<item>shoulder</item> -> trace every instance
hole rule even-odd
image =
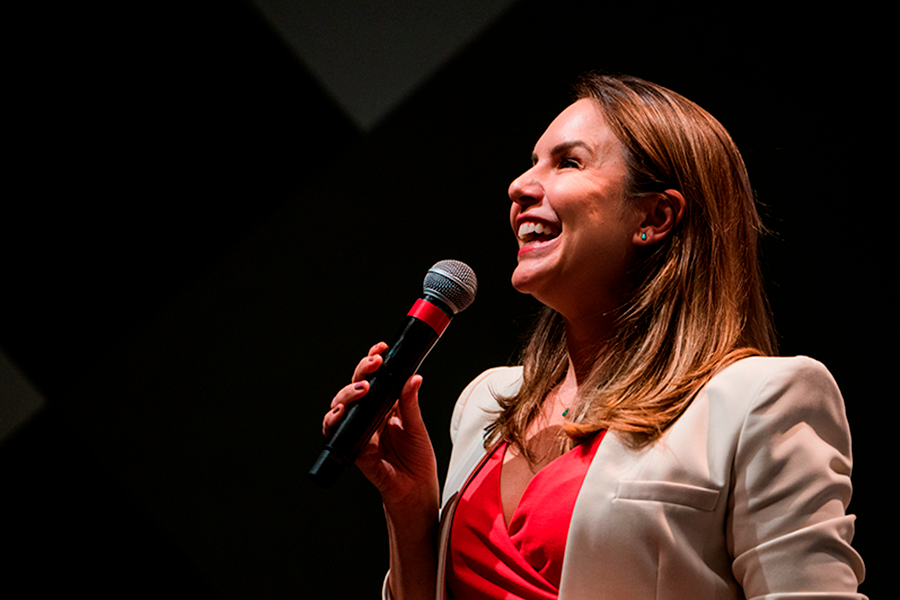
[[[834,378],[822,363],[806,356],[789,357],[752,357],[741,360],[727,367],[711,379],[703,391],[714,398],[727,396],[730,402],[744,403],[747,412],[779,412],[788,410],[792,412],[811,413],[827,412],[839,420],[845,420],[843,399]]]
[[[751,357],[740,360],[724,368],[710,380],[675,424],[669,437],[687,444],[703,431],[709,443],[725,454],[747,458],[786,440],[799,441],[809,435],[850,457],[850,436],[843,399],[833,377],[823,364],[806,356],[793,357]]]
[[[807,456],[802,462],[814,462],[809,453],[832,454],[835,461],[846,465],[841,470],[850,473],[851,439],[842,395],[832,375],[822,363],[808,357],[783,357],[754,357],[741,360],[724,369],[711,380],[701,393],[708,408],[711,423],[737,433],[735,452],[745,458],[764,457],[773,463],[778,462],[775,447],[792,448],[785,454],[796,458]]]
[[[451,436],[455,439],[461,429],[469,429],[478,423],[484,422],[480,429],[487,425],[491,418],[484,418],[499,408],[496,400],[497,396],[511,395],[517,392],[522,383],[522,367],[498,367],[487,370],[471,381],[460,395],[455,407],[451,423]]]
[[[768,383],[789,384],[793,382],[808,382],[837,387],[827,368],[820,362],[807,356],[795,356],[793,357],[751,357],[740,360],[723,369],[710,381],[710,385],[716,385],[763,386]]]
[[[832,375],[822,363],[806,356],[790,357],[751,357],[740,360],[724,368],[707,383],[700,395],[713,404],[726,405],[732,413],[755,413],[776,411],[829,412],[841,420],[844,412],[843,398]]]
[[[513,367],[497,367],[486,370],[470,382],[460,395],[458,403],[466,404],[473,399],[477,400],[486,393],[491,394],[497,393],[501,395],[515,393],[521,384],[522,380],[522,366]]]

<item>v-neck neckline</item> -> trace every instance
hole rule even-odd
[[[513,523],[525,499],[528,495],[536,479],[543,474],[551,466],[557,464],[559,460],[570,454],[580,446],[576,446],[561,454],[545,464],[538,471],[533,474],[531,478],[525,486],[514,508],[507,519],[504,508],[502,478],[505,465],[505,457],[509,444],[505,442],[496,450],[500,453],[499,460],[499,465],[497,471],[497,498],[499,502],[501,514],[504,520],[504,524],[508,534],[510,525]],[[593,443],[593,439],[591,441],[587,443]]]

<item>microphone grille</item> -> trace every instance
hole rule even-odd
[[[430,268],[424,280],[424,293],[435,296],[446,304],[452,310],[454,315],[468,307],[474,300],[477,289],[477,279],[472,269],[464,263],[456,260],[444,260],[437,263]]]

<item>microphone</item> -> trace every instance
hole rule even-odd
[[[354,462],[359,452],[379,427],[398,398],[405,383],[414,374],[446,328],[453,316],[465,309],[473,302],[477,289],[477,279],[471,268],[461,261],[445,260],[437,263],[428,270],[424,282],[424,295],[414,303],[390,345],[383,355],[383,363],[379,369],[366,377],[370,384],[368,392],[360,399],[347,405],[343,418],[332,429],[325,441],[320,454],[309,472],[310,478],[323,488],[330,488],[346,465]]]

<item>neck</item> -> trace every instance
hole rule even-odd
[[[576,389],[586,381],[597,362],[602,356],[613,329],[611,316],[604,314],[597,318],[575,322],[565,318],[567,352],[569,363],[566,379],[570,385],[574,385]]]

